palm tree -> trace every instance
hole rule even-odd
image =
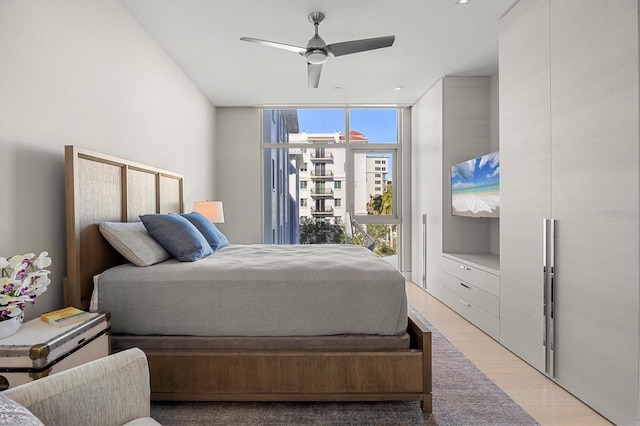
[[[387,185],[381,197],[381,206],[380,213],[385,215],[389,215],[393,214],[393,189],[392,185]]]
[[[395,240],[390,241],[392,232],[394,232],[396,225],[373,224],[369,224],[365,226],[367,232],[376,242],[376,248],[375,252],[380,255],[387,255],[396,254]],[[367,210],[368,214],[377,215],[393,215],[393,190],[392,185],[387,185],[384,191],[381,195],[371,196],[367,206]]]

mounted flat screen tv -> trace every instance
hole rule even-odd
[[[487,217],[492,218],[499,217],[500,203],[499,174],[500,176],[499,152],[495,152],[475,158],[451,166],[451,188],[452,214],[456,216],[477,217]]]

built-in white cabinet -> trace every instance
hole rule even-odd
[[[490,254],[463,254],[459,255],[451,253],[443,254],[442,265],[443,269],[442,282],[443,287],[442,294],[442,299],[446,304],[486,333],[495,339],[499,339],[500,292],[499,273],[499,256]]]
[[[499,219],[461,217],[451,215],[451,165],[498,150],[497,132],[492,136],[492,129],[497,128],[497,110],[492,115],[492,104],[497,104],[497,82],[497,77],[445,77],[432,87],[412,109],[412,227],[414,231],[412,245],[412,280],[421,285],[431,294],[449,306],[495,339],[499,338]],[[492,117],[496,123],[492,127]]]
[[[639,333],[639,139],[638,0],[595,1],[521,0],[502,20],[500,39],[500,140],[501,162],[500,275],[500,342],[616,424],[637,423],[639,368],[638,349]]]

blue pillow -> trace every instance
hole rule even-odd
[[[197,212],[192,212],[181,215],[196,227],[205,238],[214,251],[229,245],[229,242],[225,235],[211,222],[203,215]]]
[[[191,222],[177,214],[148,214],[139,216],[147,231],[169,254],[178,260],[183,262],[188,261],[192,262],[213,254],[213,251],[205,238]]]

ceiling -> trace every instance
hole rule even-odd
[[[128,11],[216,106],[311,105],[412,105],[441,77],[452,75],[491,75],[497,71],[499,18],[518,0],[470,0],[468,4],[460,5],[454,0],[160,0],[154,1],[120,0]],[[345,41],[391,35],[396,35],[394,46],[388,48],[331,58],[323,66],[319,88],[307,88],[306,58],[293,52],[241,41],[240,37],[245,36],[305,47],[315,30],[307,17],[313,11],[322,11],[327,16],[319,28],[319,33],[327,44]]]

